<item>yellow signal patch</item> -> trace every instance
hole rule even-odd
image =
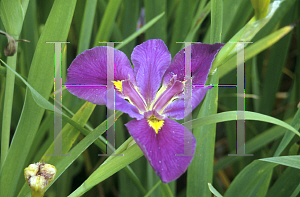
[[[149,119],[148,117],[148,122],[149,126],[153,128],[155,131],[157,135],[158,133],[158,132],[162,127],[164,123],[164,121],[162,120],[157,119],[157,118],[152,115]]]
[[[114,85],[118,91],[122,92],[122,81],[113,81]]]

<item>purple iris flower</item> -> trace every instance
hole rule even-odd
[[[105,105],[107,92],[115,90],[115,109],[127,113],[131,117],[135,119],[125,124],[129,132],[142,151],[152,167],[164,183],[169,182],[177,178],[184,173],[191,162],[193,157],[192,155],[184,156],[177,156],[184,153],[184,147],[187,152],[194,154],[196,145],[196,140],[191,132],[184,133],[185,127],[174,120],[183,119],[186,113],[184,111],[184,100],[185,54],[184,49],[177,53],[171,63],[171,55],[163,41],[158,39],[153,39],[145,42],[135,47],[131,55],[132,67],[130,62],[124,53],[114,48],[114,88],[107,90],[107,47],[96,47],[85,51],[77,56],[71,64],[68,70],[66,87],[73,94],[80,98],[91,102],[95,104]],[[223,44],[194,44],[191,46],[192,90],[192,95],[191,104],[193,109],[201,102],[207,91],[211,86],[204,86],[213,61]],[[108,108],[113,109],[113,106],[107,106]],[[184,141],[189,142],[184,145]]]

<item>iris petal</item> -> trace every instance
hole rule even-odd
[[[93,103],[101,105],[105,105],[106,101],[106,97],[107,69],[107,47],[96,47],[85,51],[77,56],[73,61],[68,69],[66,88],[73,94],[77,96],[82,99],[89,101]],[[127,57],[124,53],[114,48],[114,55],[115,69],[114,79],[115,81],[122,80],[130,79],[135,84],[135,80],[132,68],[130,62]]]
[[[192,109],[189,110],[191,111],[186,111],[186,113],[185,115],[184,97],[182,94],[181,97],[169,104],[167,106],[162,113],[163,115],[168,116],[174,119],[179,120],[184,118],[186,114],[188,114],[197,107],[204,97],[207,91],[207,90],[211,88],[211,86],[208,86],[204,87],[196,87],[198,88],[192,87],[192,101],[191,106],[192,104]]]
[[[124,97],[129,99],[131,103],[137,107],[140,111],[142,113],[146,111],[146,104],[144,100],[137,90],[135,89],[133,84],[128,80],[126,80],[122,82],[122,93],[124,96]]]
[[[134,72],[136,79],[137,85],[141,94],[145,99],[147,105],[150,106],[155,97],[156,94],[161,84],[162,78],[171,61],[171,55],[169,52],[167,47],[162,40],[155,39],[149,40],[135,47],[131,55],[131,59],[134,66]]]
[[[169,83],[167,88],[166,89],[160,96],[154,104],[153,109],[157,110],[159,112],[165,108],[168,103],[172,101],[172,99],[177,98],[175,97],[181,93],[182,93],[184,86],[185,85],[181,82],[173,78],[173,80]]]
[[[129,116],[133,118],[137,118],[138,120],[143,118],[144,116],[139,112],[138,108],[122,98],[117,94],[115,94],[115,98],[113,98],[113,94],[114,95],[111,91],[115,91],[114,89],[110,89],[109,91],[108,89],[108,99],[113,100],[115,101],[107,103],[107,107],[110,109],[118,110],[128,114]]]
[[[178,156],[178,154],[184,154],[184,148],[186,148],[186,152],[194,154],[195,151],[196,141],[192,133],[189,131],[184,135],[186,129],[180,124],[173,120],[166,118],[162,127],[160,131],[156,134],[153,128],[148,125],[147,119],[135,120],[130,121],[125,125],[134,139],[141,149],[158,176],[161,178],[162,182],[166,183],[176,179],[184,173],[192,160],[193,156]],[[184,138],[185,136],[188,143],[184,144]]]
[[[201,85],[205,84],[207,77],[211,67],[213,61],[218,52],[224,45],[225,44],[219,43],[214,44],[212,45],[208,44],[204,44],[198,43],[200,44],[193,44],[191,49],[191,53],[192,57],[191,58],[192,80],[192,85],[197,85],[195,84]],[[174,75],[177,75],[177,79],[181,81],[184,81],[185,75],[185,52],[183,48],[182,50],[177,53],[173,59],[163,78],[163,85],[167,85]]]
[[[217,43],[212,45],[208,44],[193,44],[191,53],[192,57],[191,56],[192,82],[192,108],[190,112],[198,106],[201,101],[204,97],[208,89],[213,86],[204,86],[212,64],[218,51],[225,45],[221,43]],[[176,75],[178,80],[184,81],[185,77],[185,52],[183,48],[174,57],[170,66],[167,70],[163,78],[163,84],[165,85],[169,83],[172,78]],[[189,111],[184,112],[185,107],[184,104],[184,96],[185,95],[181,94],[178,99],[169,104],[164,110],[163,114],[172,118],[177,119],[183,119],[185,115],[189,113]]]

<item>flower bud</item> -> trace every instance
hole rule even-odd
[[[39,166],[35,164],[30,164],[26,169],[25,167],[24,174],[26,180],[27,182],[30,178],[30,177],[34,176],[38,173],[39,169]]]
[[[45,177],[46,178],[48,182],[52,182],[54,180],[56,173],[57,172],[55,167],[53,165],[49,164],[45,164],[40,167],[40,171],[41,175]]]
[[[28,181],[28,183],[31,189],[31,196],[34,197],[42,197],[44,195],[45,191],[45,189],[48,183],[47,182],[45,178],[46,177],[40,176],[42,175],[39,175],[31,177]]]
[[[31,164],[26,168],[24,169],[24,173],[25,179],[31,189],[31,196],[34,197],[43,197],[46,187],[53,181],[57,171],[55,167],[54,166],[50,164],[40,163],[33,163],[35,164]]]
[[[255,11],[255,16],[256,20],[258,20],[264,18],[267,14],[268,9],[270,1],[271,0],[251,0],[252,5]]]

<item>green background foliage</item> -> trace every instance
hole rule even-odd
[[[24,179],[23,170],[31,163],[40,161],[55,165],[58,171],[55,180],[47,189],[45,196],[116,196],[127,197],[138,196],[173,197],[240,196],[299,196],[300,184],[299,128],[300,124],[300,27],[295,23],[300,17],[300,0],[282,0],[268,1],[242,0],[99,0],[49,0],[45,1],[29,0],[0,0],[0,30],[5,31],[15,39],[26,39],[31,43],[17,42],[17,53],[13,56],[5,56],[3,51],[8,41],[4,35],[0,35],[0,125],[1,131],[0,196],[11,197],[19,197],[30,196],[30,189]],[[209,90],[201,104],[193,112],[193,133],[197,140],[196,155],[186,173],[179,178],[167,184],[163,184],[154,172],[138,146],[134,144],[124,125],[132,119],[127,115],[117,111],[115,118],[116,154],[124,154],[124,156],[97,156],[106,151],[105,130],[114,125],[106,125],[106,107],[92,104],[73,96],[63,86],[63,127],[62,131],[63,153],[71,156],[50,157],[45,154],[53,154],[54,138],[53,88],[54,64],[54,44],[45,44],[52,41],[71,42],[62,46],[62,81],[66,81],[67,68],[77,55],[87,49],[100,45],[98,41],[122,41],[116,48],[124,52],[129,58],[134,47],[149,39],[162,39],[166,44],[173,57],[184,45],[175,42],[226,43],[214,61],[207,83],[220,84],[236,84],[236,41],[252,41],[245,46],[245,116],[245,153],[255,156],[227,156],[235,153],[236,135],[236,98],[244,95],[236,95],[236,87],[215,87]]]

